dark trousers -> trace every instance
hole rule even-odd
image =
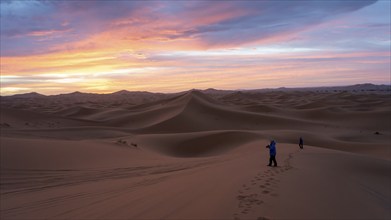
[[[268,166],[272,166],[272,161],[274,164],[274,166],[277,166],[277,162],[275,156],[270,155],[269,164]]]

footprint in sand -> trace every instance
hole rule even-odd
[[[239,195],[237,196],[238,204],[238,210],[233,216],[235,220],[240,220],[241,217],[246,218],[245,216],[253,210],[253,206],[258,206],[263,204],[264,202],[259,195],[266,196],[278,197],[280,194],[275,193],[273,189],[277,188],[280,181],[277,177],[283,174],[284,172],[293,168],[290,164],[290,160],[294,157],[293,156],[292,152],[285,161],[284,159],[284,166],[275,168],[269,169],[263,172],[259,172],[248,184],[243,184],[241,190],[238,190]],[[271,220],[268,218],[262,216],[257,218],[257,220]],[[251,192],[255,193],[249,194],[245,194]],[[259,194],[255,192],[259,192]]]
[[[271,191],[265,190],[263,190],[262,192],[263,194],[267,194]]]

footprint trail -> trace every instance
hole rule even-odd
[[[278,197],[277,189],[279,184],[279,176],[292,169],[293,168],[290,163],[293,157],[294,153],[290,153],[287,158],[283,162],[283,166],[275,167],[271,167],[264,171],[260,172],[255,176],[247,183],[243,184],[241,188],[238,190],[238,194],[236,198],[238,202],[238,206],[236,211],[233,215],[233,219],[237,220],[244,219],[248,219],[248,214],[258,207],[265,203],[264,199],[268,197]],[[269,219],[261,216],[256,219],[258,220],[267,220]]]

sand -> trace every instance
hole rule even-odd
[[[1,144],[0,219],[391,219],[391,205],[391,99],[389,93],[383,91],[341,92],[313,90],[297,91],[226,91],[209,89],[204,91],[192,91],[175,94],[132,93],[124,91],[109,95],[75,93],[56,96],[43,96],[35,94],[1,97]],[[278,167],[269,167],[267,145],[270,139],[277,140],[277,155]],[[298,148],[298,139],[301,135],[304,139],[304,150]]]

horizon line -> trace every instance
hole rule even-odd
[[[349,87],[360,86],[390,86],[391,88],[391,83],[389,84],[383,84],[363,83],[358,83],[360,84],[338,85],[325,86],[303,87],[283,87],[266,88],[244,89],[226,89],[212,88],[202,89],[194,88],[186,90],[184,90],[176,92],[154,92],[143,90],[132,90],[122,89],[117,91],[104,93],[91,92],[75,91],[67,93],[49,94],[45,94],[33,91],[24,93],[19,93],[8,95],[2,95],[0,92],[0,97],[10,97],[20,95],[34,94],[48,97],[50,96],[67,95],[75,93],[85,94],[108,95],[117,93],[122,92],[127,92],[132,93],[141,92],[159,94],[173,94],[194,91],[205,91],[209,90],[226,91],[248,91],[265,90],[263,91],[272,90],[283,90],[306,89],[314,89],[337,88]]]

